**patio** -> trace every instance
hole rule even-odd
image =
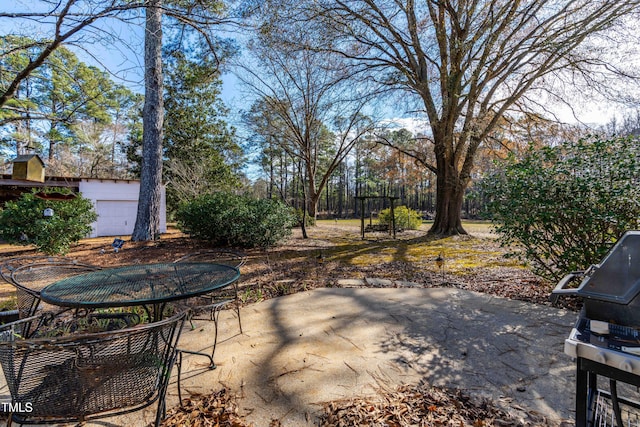
[[[451,288],[432,289],[412,288],[326,288],[272,299],[244,307],[242,313],[244,335],[239,335],[233,310],[225,310],[220,317],[220,334],[216,356],[217,369],[208,371],[206,358],[186,355],[183,370],[183,391],[206,394],[226,387],[241,395],[239,413],[256,426],[266,426],[275,418],[285,426],[314,425],[323,402],[371,394],[378,388],[417,383],[421,380],[466,390],[473,396],[489,398],[523,419],[538,424],[547,418],[555,425],[573,417],[573,393],[575,369],[573,363],[563,352],[563,342],[575,319],[575,313]],[[212,322],[199,321],[192,332],[186,324],[178,347],[195,350],[206,349],[213,326]],[[108,419],[90,425],[144,426],[152,422],[154,410],[150,408],[130,415]],[[167,398],[168,409],[178,404],[175,368]],[[6,399],[7,389],[3,386],[0,392]]]

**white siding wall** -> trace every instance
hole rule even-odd
[[[136,219],[140,182],[133,180],[114,180],[82,179],[79,185],[79,190],[83,197],[91,200],[98,215],[98,220],[92,224],[92,231],[90,237],[131,235]],[[163,186],[161,196],[160,232],[166,232],[166,209],[165,190]]]

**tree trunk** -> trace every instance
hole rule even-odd
[[[298,172],[299,180],[301,181],[303,190],[302,216],[301,229],[303,238],[307,240],[308,236],[306,227],[307,219],[307,211],[306,207],[307,199],[307,195],[305,187],[305,182],[302,170],[299,164]]]
[[[325,201],[326,203],[325,210],[327,213],[331,212],[330,188],[331,184],[330,182],[327,182],[327,184],[325,188]]]
[[[275,181],[274,161],[275,161],[274,157],[274,153],[272,140],[273,139],[269,138],[269,178],[268,195],[268,199],[273,199],[273,196],[275,184],[274,179]]]
[[[301,229],[303,239],[308,239],[308,234],[306,228],[307,217],[307,213],[305,209],[303,209],[302,212]]]
[[[309,195],[306,204],[309,215],[313,220],[314,224],[316,219],[319,200],[321,195],[319,191],[316,191],[314,184],[310,182],[308,185],[308,193]]]
[[[337,216],[342,219],[343,215],[343,209],[345,190],[344,185],[345,187],[345,179],[344,174],[345,174],[344,170],[345,168],[343,163],[340,168],[339,183],[337,197],[338,197],[337,202]]]
[[[461,211],[466,185],[467,184],[460,176],[455,167],[449,164],[438,168],[438,172],[436,176],[436,213],[434,221],[429,233],[440,235],[450,235],[467,234],[461,224]],[[446,161],[442,163],[450,163]]]
[[[161,52],[162,44],[162,0],[149,0],[149,5],[146,9],[145,54],[145,100],[143,112],[143,141],[142,162],[137,217],[132,237],[132,241],[145,241],[159,239],[159,232],[162,178],[162,132],[164,115],[163,96],[163,77]]]

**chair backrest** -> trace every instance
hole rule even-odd
[[[31,412],[13,413],[17,420],[56,422],[66,422],[81,421],[126,413],[145,407],[160,399],[159,405],[163,402],[170,374],[176,355],[176,346],[186,313],[182,312],[170,318],[157,322],[113,331],[82,334],[51,338],[21,338],[26,324],[38,321],[38,316],[0,326],[0,361],[15,408],[30,408]]]
[[[214,249],[210,250],[204,250],[188,254],[174,261],[175,262],[208,262],[227,265],[240,269],[245,264],[247,255],[244,253],[228,249]]]
[[[43,255],[35,255],[33,256],[23,256],[7,258],[3,259],[0,263],[0,277],[9,283],[14,284],[11,278],[13,271],[20,267],[27,265],[41,263],[75,262],[74,261],[64,257]]]
[[[62,279],[100,269],[100,267],[92,265],[79,263],[68,259],[51,257],[39,262],[35,262],[14,267],[11,271],[10,277],[10,281],[17,289],[17,303],[19,312],[21,319],[34,315],[40,303],[40,291],[49,284]]]
[[[16,268],[11,272],[11,281],[15,286],[23,288],[27,291],[39,294],[42,289],[53,282],[69,277],[101,269],[99,266],[79,263],[75,261],[65,260],[67,261],[59,261],[39,262],[23,265]]]

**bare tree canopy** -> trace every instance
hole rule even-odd
[[[372,95],[361,86],[354,85],[338,58],[332,53],[315,51],[310,49],[292,50],[278,40],[277,35],[264,33],[250,45],[251,62],[240,67],[238,78],[260,98],[248,120],[251,127],[261,129],[262,137],[275,143],[290,156],[299,162],[307,213],[315,220],[319,197],[334,172],[360,139],[374,130],[374,121],[364,111]],[[257,127],[258,117],[266,123]]]
[[[19,86],[33,71],[42,66],[47,59],[56,49],[64,44],[77,46],[85,50],[90,40],[95,41],[96,35],[95,21],[116,18],[125,19],[124,12],[138,9],[144,7],[145,1],[136,1],[114,0],[108,1],[76,0],[56,1],[42,0],[35,11],[11,12],[0,11],[0,19],[11,24],[16,31],[25,30],[32,25],[36,25],[40,28],[50,26],[50,32],[44,34],[36,41],[39,53],[20,69],[8,70],[1,70],[14,76],[9,85],[0,88],[0,107],[5,105],[15,94]],[[35,47],[32,43],[22,46],[13,47],[11,52],[6,51],[0,52],[0,57],[12,53],[15,49],[28,50]]]
[[[337,52],[348,59],[361,75],[385,85],[406,91],[418,99],[431,128],[430,138],[435,154],[435,163],[430,162],[424,152],[405,150],[437,175],[437,202],[436,217],[431,232],[439,234],[466,233],[459,222],[464,192],[469,183],[477,149],[507,114],[518,114],[525,109],[544,110],[547,102],[561,99],[568,86],[587,87],[607,95],[614,75],[618,86],[636,78],[622,58],[610,54],[612,45],[618,49],[633,41],[628,36],[637,37],[637,32],[630,31],[633,15],[638,13],[639,1],[595,0],[317,0],[290,5],[265,26],[273,27],[292,19],[306,20],[307,27],[325,35],[323,45],[313,47]],[[279,32],[287,36],[286,27]]]
[[[0,57],[13,53],[17,49],[26,51],[37,46],[38,55],[32,58],[29,63],[19,69],[1,70],[14,76],[10,84],[5,87],[0,87],[0,108],[13,97],[21,82],[45,62],[50,55],[61,45],[72,46],[77,50],[83,50],[91,56],[95,54],[94,44],[99,43],[113,45],[122,35],[115,22],[140,26],[144,24],[142,11],[150,3],[146,0],[40,0],[24,3],[26,5],[0,5],[0,21],[4,26],[6,34],[27,36],[35,41],[24,46],[12,47],[10,51],[0,51]],[[217,25],[234,22],[223,13],[224,8],[223,3],[216,1],[201,2],[200,1],[167,1],[159,7],[163,16],[170,17],[176,23],[195,30],[213,50],[216,46],[215,37],[211,29]],[[115,25],[105,24],[110,21]],[[133,50],[139,47],[131,46]]]

